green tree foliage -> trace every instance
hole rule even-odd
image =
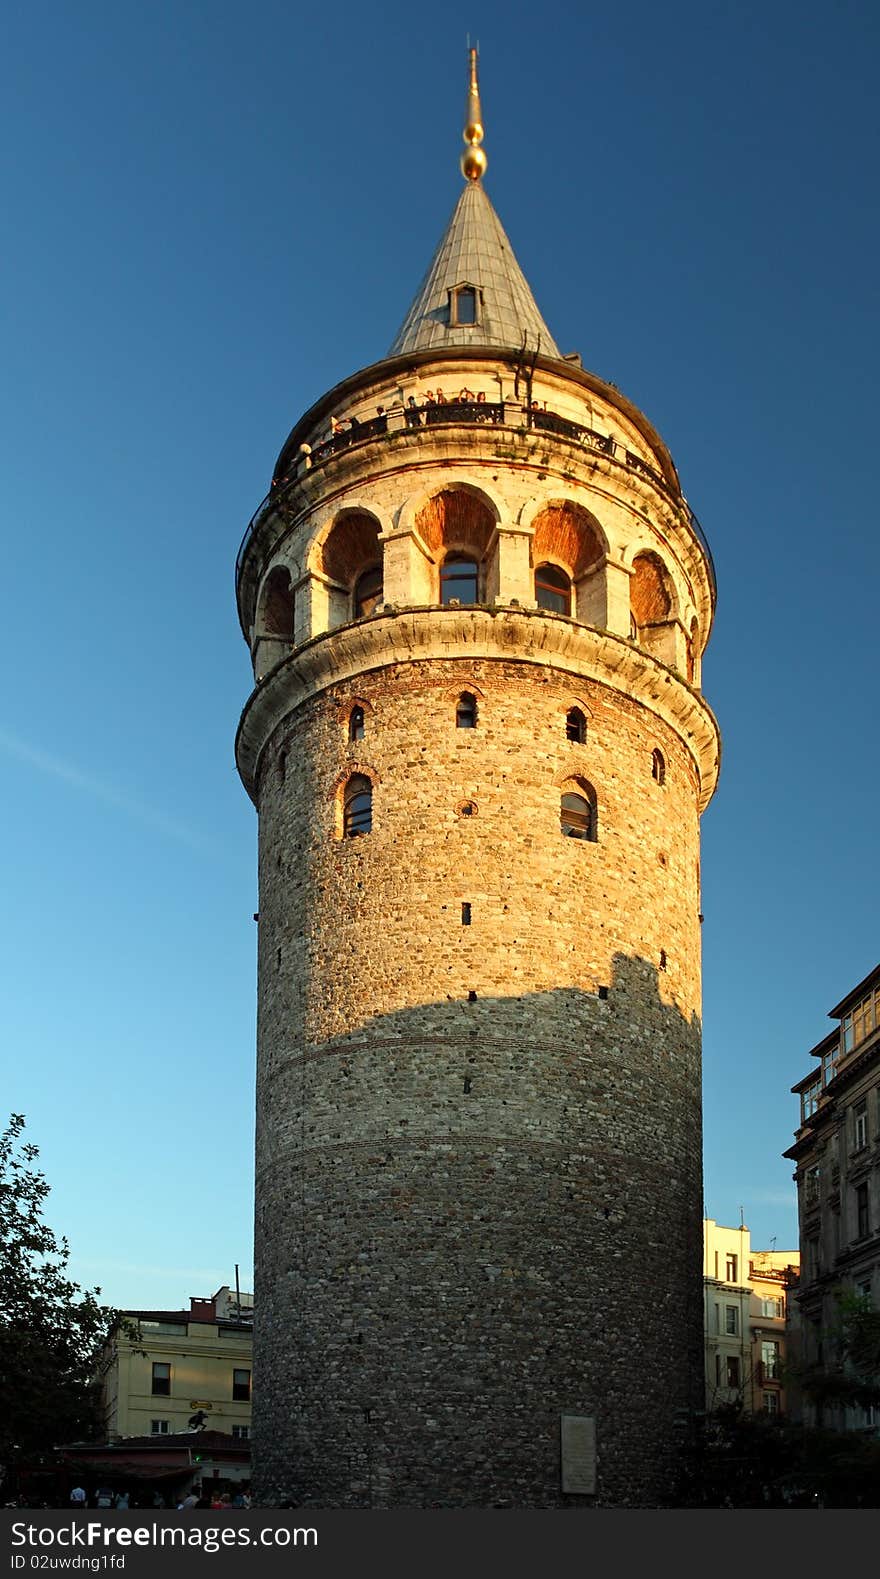
[[[837,1320],[832,1331],[825,1335],[824,1346],[832,1358],[824,1363],[802,1366],[796,1377],[805,1394],[820,1408],[826,1404],[838,1404],[864,1408],[880,1405],[880,1312],[874,1308],[870,1299],[842,1289],[837,1296]]]
[[[0,1397],[0,1463],[10,1467],[24,1459],[40,1458],[57,1445],[76,1440],[96,1440],[102,1436],[103,1423],[93,1377],[95,1355],[116,1314],[98,1303],[100,1288],[84,1290],[67,1276],[69,1252],[67,1240],[58,1238],[42,1217],[50,1186],[35,1165],[39,1148],[23,1140],[24,1117],[14,1113],[0,1139]]]
[[[839,1432],[787,1423],[762,1414],[748,1415],[735,1405],[721,1407],[707,1418],[704,1428],[695,1434],[677,1505],[688,1507],[771,1508],[875,1508],[880,1506],[880,1440],[857,1432]]]

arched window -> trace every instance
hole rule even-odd
[[[561,795],[560,812],[561,831],[564,835],[593,842],[597,841],[597,811],[595,799],[588,786],[580,785],[578,789],[570,788]]]
[[[571,741],[579,743],[585,743],[587,734],[587,720],[581,709],[575,707],[569,710],[566,716],[566,736]]]
[[[362,740],[365,734],[365,714],[363,706],[357,705],[352,709],[349,719],[348,740],[354,742]]]
[[[372,827],[372,783],[365,775],[356,774],[349,779],[345,787],[343,798],[343,836],[347,838],[369,833]]]
[[[363,573],[356,582],[354,596],[354,610],[355,618],[365,617],[373,613],[383,600],[383,571],[380,565]]]
[[[463,605],[472,605],[478,602],[478,567],[476,561],[453,553],[446,559],[441,569],[440,582],[440,605],[448,606],[454,599]]]
[[[456,708],[456,728],[472,729],[476,727],[477,717],[477,706],[476,697],[470,693],[462,693],[458,700]]]
[[[651,770],[654,781],[662,785],[665,780],[666,768],[665,759],[662,753],[659,749],[654,749],[652,753],[652,766]]]
[[[262,617],[260,622],[261,634],[289,641],[293,639],[294,627],[294,597],[290,572],[285,567],[277,566],[270,571],[265,581],[261,595]]]
[[[571,583],[567,574],[559,566],[546,563],[539,566],[535,573],[535,595],[538,606],[545,609],[567,615],[571,614]]]

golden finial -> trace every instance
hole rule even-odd
[[[480,145],[484,136],[477,72],[478,50],[472,47],[469,51],[470,74],[466,113],[466,122],[463,135],[467,148],[460,161],[462,173],[467,180],[477,182],[482,178],[487,167],[487,156]]]

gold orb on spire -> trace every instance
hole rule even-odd
[[[460,163],[461,170],[466,180],[478,182],[484,174],[488,164],[487,156],[481,147],[474,145],[468,148],[461,156]]]
[[[469,52],[469,85],[463,136],[467,147],[465,152],[461,157],[460,166],[465,179],[474,182],[479,181],[484,174],[488,163],[487,157],[481,146],[484,134],[477,73],[478,50],[472,47]]]

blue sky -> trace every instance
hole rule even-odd
[[[239,540],[295,418],[330,385],[386,352],[458,194],[466,35],[480,39],[488,188],[555,339],[637,402],[667,440],[714,551],[721,595],[703,685],[725,735],[721,787],[703,822],[706,1210],[723,1223],[745,1217],[757,1246],[797,1243],[790,1165],[781,1160],[797,1118],[790,1090],[827,1027],[826,1010],[877,962],[877,441],[877,77],[880,13],[869,3],[691,4],[537,8],[518,4],[299,7],[270,0],[32,3],[10,11],[2,60],[6,234],[0,439],[5,496],[5,695],[0,727],[4,839],[0,1022],[6,1110],[24,1111],[52,1188],[48,1216],[71,1240],[74,1274],[123,1306],[175,1304],[240,1275],[250,1285],[255,981],[256,821],[233,767],[234,727],[249,689],[249,664],[235,616],[232,573]]]

